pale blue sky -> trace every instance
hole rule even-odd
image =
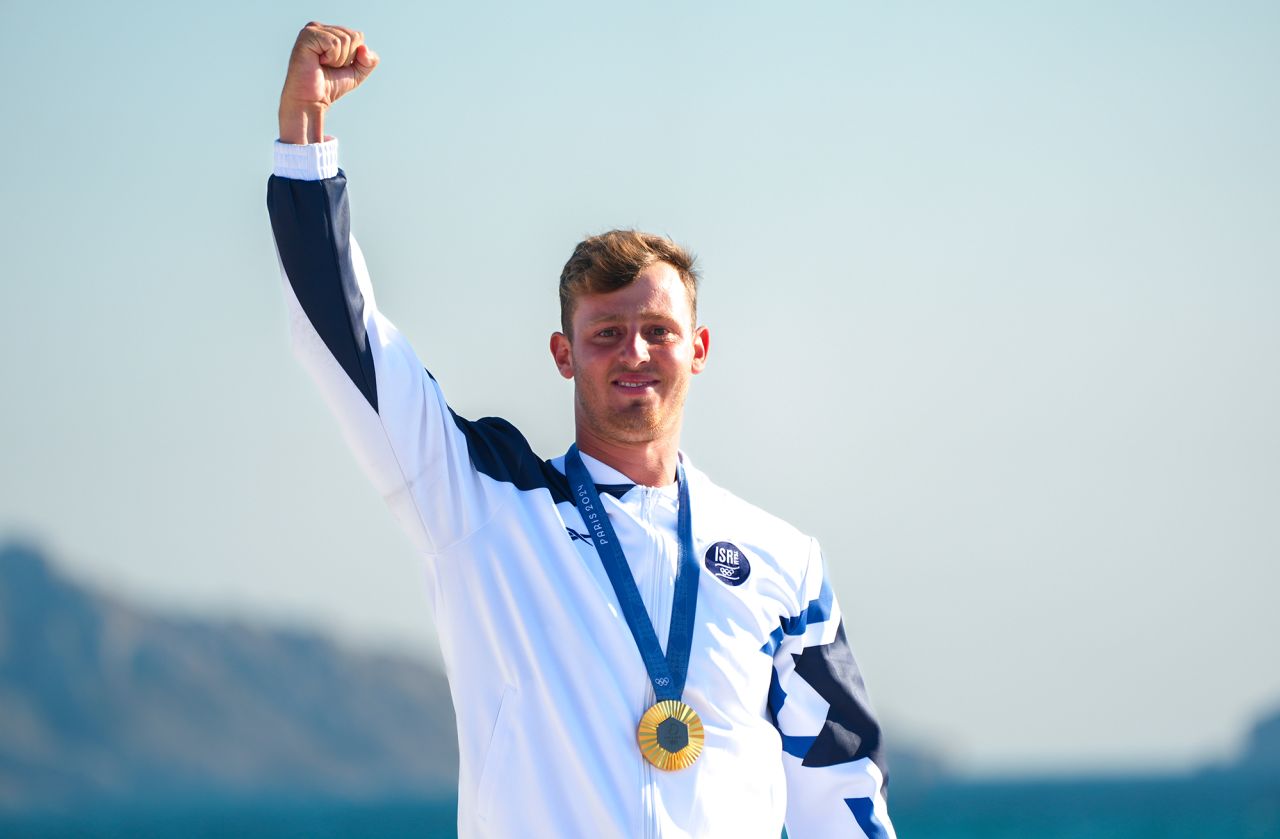
[[[556,322],[555,277],[581,234],[630,225],[666,232],[700,253],[706,278],[700,310],[713,335],[711,364],[692,394],[684,446],[721,483],[820,537],[889,734],[939,745],[964,771],[999,772],[1179,767],[1230,754],[1247,724],[1280,703],[1280,612],[1280,236],[1280,5],[1255,3],[578,4],[42,4],[6,2],[0,15],[11,46],[3,125],[6,328],[1,333],[0,532],[39,538],[84,577],[165,607],[321,626],[355,643],[435,653],[418,564],[290,354],[264,199],[279,86],[295,30],[311,18],[361,27],[385,61],[373,79],[331,115],[351,185],[354,220],[385,310],[413,340],[461,414],[508,416],[549,456],[568,446],[571,397],[544,350]]]

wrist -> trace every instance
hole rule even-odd
[[[324,142],[324,116],[327,106],[316,102],[300,104],[282,102],[278,110],[279,130],[279,138],[281,142],[294,145],[300,145]]]

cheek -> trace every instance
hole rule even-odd
[[[694,352],[691,344],[683,344],[671,352],[670,357],[672,366],[676,367],[682,372],[688,371],[694,365]]]
[[[571,362],[575,375],[582,377],[590,377],[594,374],[599,374],[607,366],[602,360],[599,353],[593,353],[589,349],[573,353]]]

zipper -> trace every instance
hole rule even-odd
[[[657,531],[654,525],[654,512],[659,493],[656,488],[644,487],[642,498],[642,514],[649,550],[645,552],[649,560],[648,564],[649,602],[654,605],[650,612],[659,643],[663,644],[664,634],[654,618],[663,612],[661,589],[664,540],[655,538]],[[654,799],[655,768],[641,756],[644,781],[645,836],[649,839],[661,839]],[[644,710],[657,701],[651,685],[646,687]]]

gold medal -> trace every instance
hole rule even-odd
[[[657,703],[647,710],[642,717],[637,730],[637,738],[641,752],[650,763],[661,770],[673,771],[688,767],[696,761],[703,749],[704,735],[703,725],[698,715],[691,707],[677,700],[666,700]]]

